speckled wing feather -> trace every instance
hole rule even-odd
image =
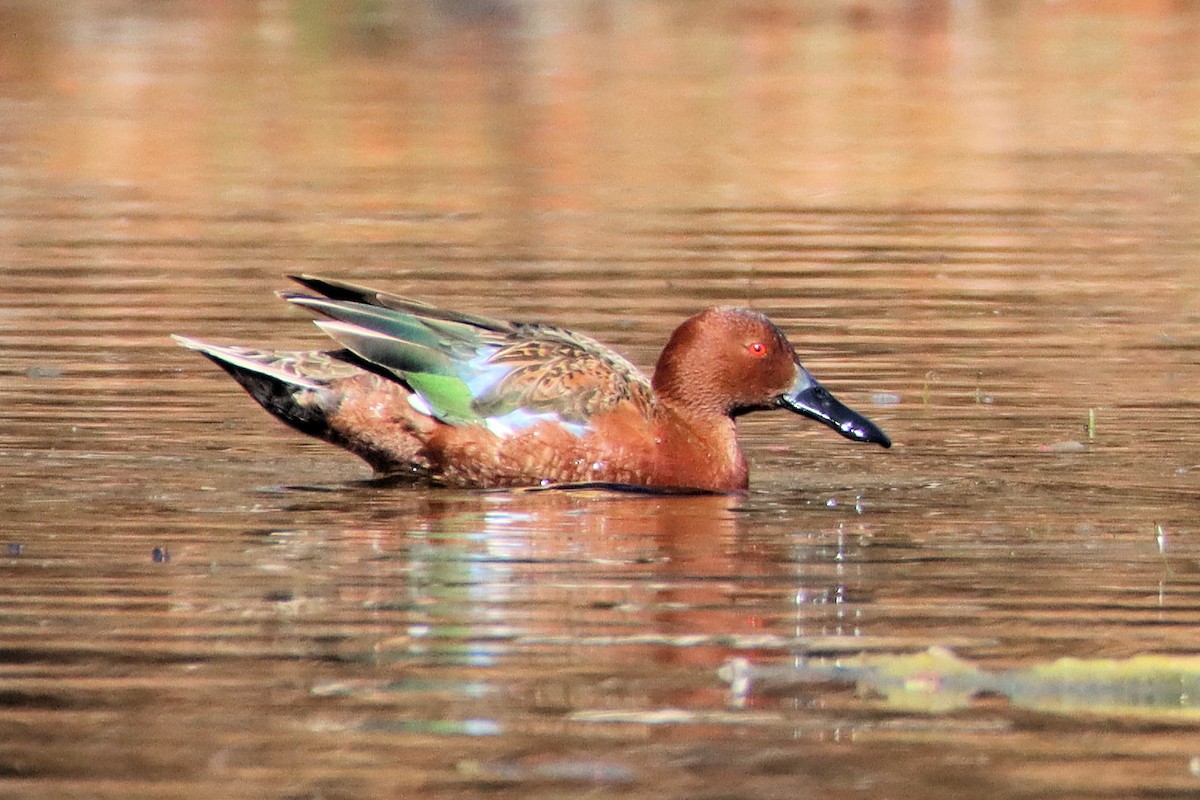
[[[630,362],[592,339],[563,329],[537,325],[521,325],[508,340],[488,356],[485,364],[489,370],[502,367],[501,374],[487,389],[476,396],[474,403],[477,410],[488,416],[498,416],[521,410],[537,413],[550,412],[569,422],[584,423],[597,414],[612,410],[622,402],[630,402],[645,413],[654,402],[649,382]]]
[[[386,370],[418,394],[435,417],[451,424],[482,424],[503,435],[544,419],[585,427],[591,418],[628,401],[644,412],[654,403],[649,381],[629,361],[590,338],[560,328],[534,324],[522,324],[448,311],[392,294],[303,275],[296,280],[325,297],[283,292],[284,299],[328,317],[333,322],[318,322],[322,329],[359,357]]]

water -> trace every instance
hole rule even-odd
[[[1114,708],[1074,685],[1068,702],[1034,710],[992,695],[941,713],[834,681],[734,692],[718,672],[731,659],[784,668],[809,655],[918,653],[938,645],[986,671],[1031,669],[1058,660],[1197,655],[1200,612],[1198,357],[1200,18],[1187,8],[1077,6],[674,4],[598,2],[215,6],[79,3],[58,11],[16,4],[1,13],[13,36],[0,63],[0,404],[0,795],[16,797],[757,797],[1175,797],[1200,790],[1200,742],[1193,717]],[[790,415],[755,415],[740,425],[753,480],[747,497],[660,498],[589,493],[467,493],[380,485],[356,459],[275,424],[214,367],[169,343],[170,332],[229,342],[321,347],[322,335],[272,295],[295,270],[353,279],[478,313],[570,325],[608,342],[645,367],[679,319],[712,302],[749,304],[786,328],[816,376],[893,435],[893,451],[854,446]]]

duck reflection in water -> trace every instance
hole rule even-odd
[[[375,521],[362,523],[337,539],[337,552],[314,564],[345,557],[347,573],[363,565],[362,550],[370,550],[372,575],[353,588],[355,598],[373,607],[405,609],[400,629],[379,644],[380,649],[479,664],[516,649],[561,645],[594,647],[588,662],[686,664],[714,669],[732,656],[775,655],[796,636],[797,615],[812,616],[813,632],[828,634],[833,606],[821,599],[847,595],[845,567],[837,547],[845,523],[818,512],[830,527],[798,536],[760,517],[736,495],[654,496],[595,491],[490,493],[446,492],[401,492],[374,483],[353,488],[356,509],[374,508]],[[789,614],[799,595],[810,599]]]

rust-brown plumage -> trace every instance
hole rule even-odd
[[[675,331],[658,361],[653,383],[621,356],[588,337],[555,327],[509,322],[439,309],[398,296],[337,281],[301,276],[296,280],[317,294],[284,293],[285,299],[320,314],[318,324],[344,349],[317,353],[254,350],[179,339],[221,365],[273,414],[302,431],[340,445],[368,461],[379,472],[406,474],[440,484],[479,487],[509,487],[592,482],[732,492],[746,488],[749,470],[736,438],[735,416],[755,410],[783,407],[817,419],[853,439],[891,445],[881,430],[831,397],[802,367],[786,338],[764,315],[740,309],[712,308],[687,320]]]

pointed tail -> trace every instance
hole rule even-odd
[[[331,354],[266,350],[216,345],[173,334],[173,339],[182,346],[206,356],[230,375],[261,405],[274,416],[300,431],[324,439],[329,439],[328,414],[337,409],[338,393],[326,390],[331,380],[361,374],[361,369],[336,359]]]

